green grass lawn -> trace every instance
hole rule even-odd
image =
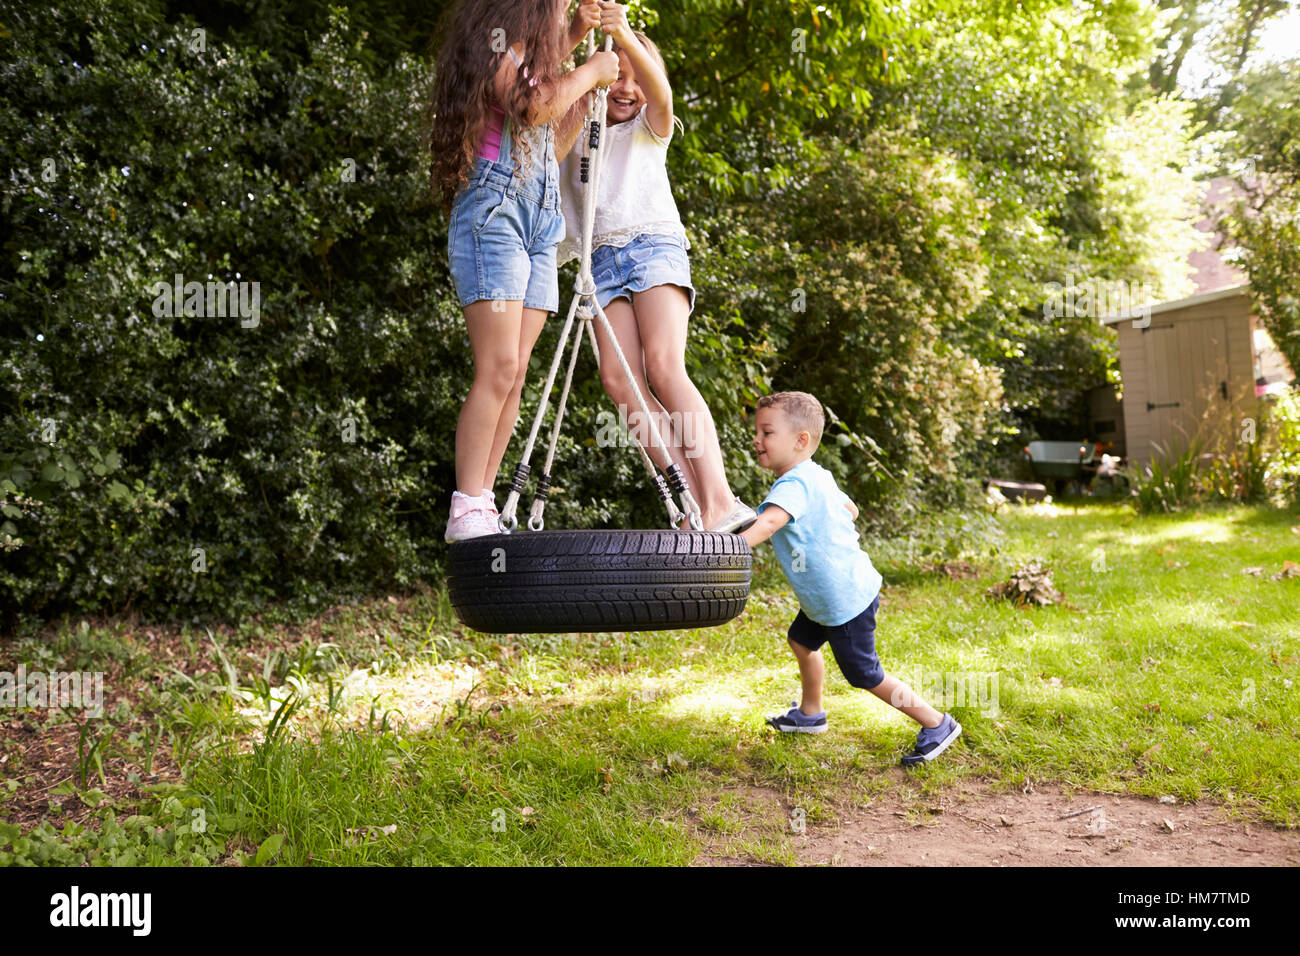
[[[915,724],[864,692],[850,688],[828,659],[829,734],[791,739],[765,728],[762,717],[797,696],[797,671],[783,635],[797,605],[763,545],[747,612],[731,624],[710,630],[600,635],[495,636],[460,632],[441,593],[335,611],[301,628],[249,625],[237,631],[152,631],[118,621],[96,627],[71,623],[43,637],[0,647],[0,665],[106,671],[106,714],[73,727],[60,712],[9,712],[0,760],[0,862],[274,862],[294,864],[683,864],[714,839],[758,861],[793,862],[787,818],[746,809],[746,788],[774,788],[813,825],[832,821],[842,800],[890,789],[921,796],[973,777],[1010,788],[1030,781],[1217,803],[1286,828],[1300,825],[1295,675],[1300,645],[1300,577],[1273,579],[1287,561],[1300,561],[1300,515],[1241,507],[1141,519],[1120,505],[1068,504],[1004,511],[1005,542],[995,555],[967,556],[979,576],[955,578],[900,561],[879,560],[886,582],[876,633],[883,665],[959,718],[966,732],[944,758],[901,781],[895,765],[915,735]],[[1067,603],[1028,610],[983,595],[1031,557],[1047,563]],[[59,773],[24,762],[23,743],[34,731],[67,740]],[[45,822],[33,827],[32,808],[49,799]]]

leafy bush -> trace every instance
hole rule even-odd
[[[1216,455],[1204,475],[1203,484],[1205,493],[1213,499],[1232,502],[1253,503],[1264,500],[1267,494],[1267,476],[1268,464],[1260,441],[1238,443],[1230,450]]]
[[[934,563],[962,558],[976,559],[996,555],[1001,549],[1006,537],[1005,528],[988,509],[956,509],[913,513],[891,527],[867,514],[869,529],[861,544],[876,566],[904,574]]]
[[[449,485],[453,422],[468,369],[456,308],[438,254],[443,228],[422,191],[415,124],[424,73],[409,55],[377,75],[363,67],[357,38],[341,15],[314,41],[304,64],[269,62],[258,49],[208,37],[200,47],[192,43],[189,22],[166,24],[153,4],[111,5],[86,18],[71,4],[16,19],[6,39],[4,165],[16,173],[0,187],[0,206],[11,225],[4,262],[0,360],[6,412],[0,424],[0,487],[11,545],[0,579],[8,603],[36,612],[105,606],[239,614],[286,596],[308,606],[382,583],[402,587],[434,571],[442,497],[428,492]],[[256,282],[261,315],[222,317],[159,313],[158,284],[178,275],[201,283]],[[334,131],[346,113],[347,136]]]
[[[817,457],[856,500],[874,510],[899,515],[911,507],[967,500],[960,483],[1001,399],[999,375],[945,340],[941,329],[977,304],[985,274],[978,241],[981,218],[977,203],[950,163],[925,156],[906,134],[877,131],[854,147],[828,138],[817,143],[820,159],[799,171],[798,186],[774,192],[759,203],[737,203],[733,210],[699,224],[708,236],[698,278],[712,312],[732,341],[726,358],[753,369],[740,392],[718,394],[715,410],[754,402],[757,387],[770,375],[771,390],[796,389],[814,394],[833,413]],[[710,369],[718,385],[735,385],[719,362]]]
[[[1264,432],[1260,439],[1265,465],[1265,492],[1277,503],[1300,507],[1300,389],[1294,385],[1289,389],[1271,396],[1263,422]]]
[[[1144,469],[1133,469],[1126,473],[1132,484],[1134,506],[1140,513],[1171,512],[1201,501],[1214,500],[1242,503],[1270,502],[1281,505],[1300,504],[1300,397],[1293,387],[1262,402],[1257,435],[1207,454],[1203,441],[1193,441],[1181,453],[1171,456],[1163,452]]]
[[[1127,475],[1131,484],[1135,508],[1141,513],[1175,512],[1200,499],[1198,473],[1204,444],[1198,440],[1192,442],[1181,453],[1169,455],[1162,446],[1156,446],[1160,454],[1143,469],[1131,469]]]

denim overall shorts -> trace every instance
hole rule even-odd
[[[453,281],[462,308],[478,300],[522,300],[524,307],[554,312],[559,308],[557,246],[565,235],[565,224],[559,201],[559,171],[555,156],[551,124],[530,129],[531,163],[515,178],[509,117],[503,123],[500,152],[496,161],[476,157],[468,182],[454,197],[448,233],[447,249]]]

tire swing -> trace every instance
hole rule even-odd
[[[723,624],[743,612],[749,592],[753,553],[739,534],[703,531],[700,511],[678,466],[672,461],[661,476],[639,441],[632,440],[668,513],[670,530],[544,530],[543,514],[550,487],[551,470],[584,328],[599,367],[600,357],[592,319],[601,321],[647,423],[654,446],[667,454],[666,446],[596,296],[591,261],[596,189],[604,157],[598,148],[605,130],[607,88],[599,88],[587,117],[588,136],[582,144],[581,173],[584,189],[581,267],[575,292],[522,457],[513,474],[510,491],[497,523],[501,533],[452,542],[449,548],[447,573],[450,601],[458,619],[468,627],[487,633],[549,633],[628,631],[707,627]],[[548,453],[531,505],[527,533],[517,533],[516,509],[529,477],[529,463],[571,331],[572,349],[552,428]],[[594,30],[587,40],[588,56],[594,51]],[[688,519],[691,530],[677,530],[682,518]],[[605,36],[604,50],[612,49],[612,37]]]

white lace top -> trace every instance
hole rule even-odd
[[[606,128],[600,149],[606,150],[597,199],[593,231],[593,249],[603,245],[623,247],[641,233],[677,236],[688,249],[689,245],[669,184],[666,167],[666,155],[672,132],[665,138],[658,136],[647,122],[647,103],[634,118]],[[561,264],[579,256],[581,243],[582,207],[585,184],[580,181],[580,161],[587,132],[586,127],[560,167],[561,205],[566,224],[566,237],[559,247],[557,260]]]

